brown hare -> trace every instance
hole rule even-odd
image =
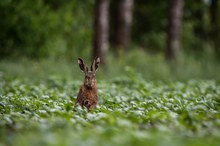
[[[82,107],[84,108],[85,107],[89,110],[93,109],[97,106],[98,100],[97,90],[96,83],[95,74],[98,68],[100,62],[100,58],[98,57],[96,57],[93,62],[91,66],[91,68],[90,72],[87,66],[81,58],[78,58],[78,63],[81,70],[85,73],[85,77],[83,85],[81,87],[77,97],[76,104],[78,104]]]

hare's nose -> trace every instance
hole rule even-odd
[[[85,102],[85,105],[88,105],[89,103],[89,101],[87,99]]]

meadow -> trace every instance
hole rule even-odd
[[[107,68],[101,67],[97,73],[97,77],[99,97],[99,104],[97,108],[89,112],[74,104],[79,88],[83,81],[83,74],[79,69],[75,58],[71,61],[59,60],[44,60],[36,61],[25,59],[16,61],[8,60],[4,60],[0,62],[0,146],[7,146],[11,145],[22,146],[36,146],[40,145],[57,146],[68,146],[72,145],[85,146],[100,146],[123,145],[130,146],[134,145],[139,146],[145,145],[154,146],[168,145],[172,146],[218,146],[220,142],[220,82],[218,74],[219,67],[212,62],[191,60],[168,64],[157,56],[152,57],[146,56],[137,58],[129,54],[126,59],[117,60],[109,58],[110,62]]]

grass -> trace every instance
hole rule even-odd
[[[38,62],[27,60],[21,60],[14,62],[8,60],[0,61],[0,145],[33,146],[43,145],[54,146],[85,145],[97,146],[124,145],[128,146],[132,145],[143,146],[141,145],[158,146],[162,145],[197,146],[217,146],[220,142],[220,84],[218,76],[215,71],[220,69],[209,62],[204,63],[193,61],[190,63],[183,61],[173,70],[174,64],[167,65],[159,56],[150,58],[149,56],[140,57],[134,61],[135,55],[132,54],[119,60],[110,59],[112,63],[109,68],[103,69],[101,67],[97,74],[98,81],[99,103],[97,109],[89,112],[78,106],[74,106],[75,101],[83,76],[75,62],[69,62],[64,60],[60,60],[55,62],[50,60],[42,60]],[[181,73],[181,68],[186,71]],[[203,72],[209,67],[209,71]],[[185,65],[189,68],[183,68],[185,63]]]
[[[179,59],[173,62],[169,62],[169,63],[165,61],[162,54],[156,55],[148,55],[144,52],[140,51],[131,51],[131,52],[121,57],[116,59],[113,55],[109,54],[107,61],[107,67],[100,67],[99,69],[97,78],[103,80],[111,80],[118,77],[120,78],[124,76],[134,77],[138,76],[148,81],[156,80],[163,81],[186,81],[190,79],[211,79],[220,80],[219,71],[220,73],[220,63],[213,58],[209,55],[201,57],[196,57],[189,54],[184,55],[179,57]],[[12,76],[39,81],[40,80],[46,80],[49,78],[60,78],[68,80],[82,80],[83,75],[79,69],[77,62],[77,58],[76,57],[71,60],[67,60],[62,58],[58,59],[49,59],[33,60],[22,58],[24,59],[12,60],[0,60],[0,74],[6,74]],[[86,60],[84,61],[90,66],[91,61],[85,57],[80,57]]]

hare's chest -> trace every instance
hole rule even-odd
[[[98,102],[98,100],[97,93],[95,91],[89,90],[81,90],[81,91],[78,96],[77,99],[77,103],[78,103],[83,107],[85,107],[90,110],[90,109],[95,108]]]
[[[95,91],[91,90],[86,90],[84,93],[84,98],[88,99],[92,99],[91,100],[96,98],[97,97],[97,93]]]
[[[83,100],[90,99],[88,100],[96,99],[97,95],[97,91],[96,90],[92,88],[90,89],[91,88],[86,88],[83,86],[82,86],[78,95],[78,99],[79,98]]]

